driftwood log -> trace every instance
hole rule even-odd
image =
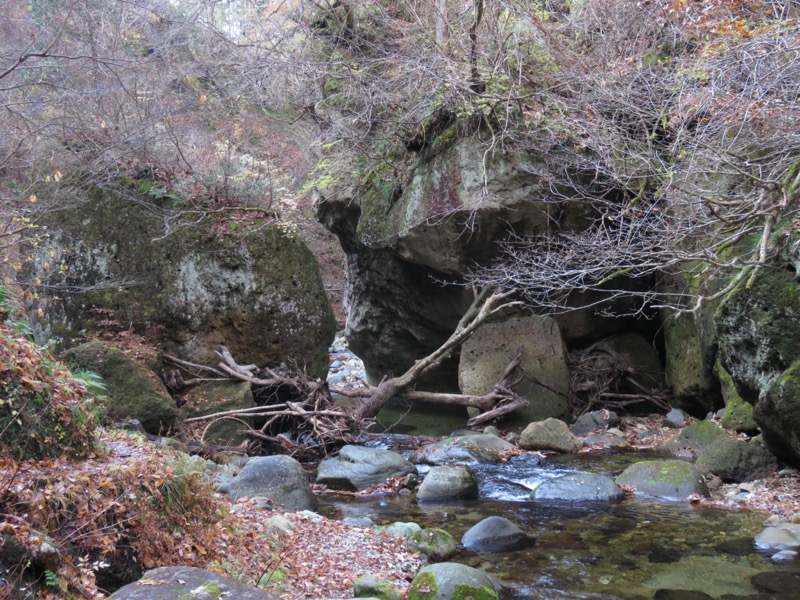
[[[512,360],[492,390],[481,396],[416,391],[410,389],[420,377],[434,369],[468,338],[487,318],[516,303],[507,300],[509,294],[493,292],[487,289],[477,294],[471,306],[447,341],[425,358],[419,360],[401,376],[385,379],[376,387],[365,385],[359,389],[330,388],[326,382],[290,371],[284,366],[260,369],[255,365],[239,365],[224,346],[217,353],[221,361],[213,367],[196,364],[167,355],[164,360],[192,375],[187,380],[177,370],[166,373],[164,378],[173,393],[178,395],[190,387],[209,381],[244,381],[250,383],[260,400],[267,396],[274,400],[252,408],[233,410],[187,419],[186,423],[206,423],[201,436],[201,443],[210,425],[221,420],[233,420],[243,424],[243,436],[260,443],[266,443],[292,454],[324,454],[331,446],[359,441],[381,408],[393,397],[436,404],[476,407],[481,413],[467,421],[468,426],[482,425],[526,406],[529,402],[512,391],[522,376],[516,374],[520,361],[519,354]],[[334,394],[362,400],[357,409],[349,413],[333,403]],[[255,428],[247,423],[255,419],[259,423]]]

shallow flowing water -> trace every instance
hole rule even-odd
[[[773,564],[768,557],[755,551],[752,538],[762,529],[766,514],[738,512],[637,498],[609,504],[540,502],[529,500],[529,490],[545,479],[574,469],[616,475],[630,463],[649,458],[645,454],[561,456],[546,462],[529,455],[516,457],[506,464],[474,466],[481,484],[478,501],[441,504],[417,504],[412,496],[361,499],[328,497],[322,510],[331,517],[368,516],[378,524],[412,520],[424,527],[441,527],[458,541],[466,530],[486,516],[497,515],[509,518],[536,540],[532,545],[520,550],[498,553],[478,553],[462,550],[453,560],[480,568],[504,584],[503,598],[578,599],[651,599],[658,590],[684,590],[683,595],[658,596],[673,599],[698,597],[687,592],[703,592],[714,598],[800,600],[800,563]]]

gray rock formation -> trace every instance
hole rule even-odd
[[[658,447],[657,450],[661,452],[683,455],[687,455],[695,457],[705,448],[710,446],[723,438],[727,439],[728,435],[724,430],[714,423],[710,421],[700,421],[683,429],[677,438]]]
[[[456,543],[451,534],[439,528],[427,528],[414,534],[410,540],[409,549],[420,552],[426,556],[429,562],[441,562],[453,557],[458,551]]]
[[[581,441],[574,435],[563,421],[553,418],[549,418],[542,421],[531,423],[521,432],[519,443],[520,448],[531,450],[553,451],[563,453],[575,452],[582,447]]]
[[[219,345],[225,344],[241,364],[255,363],[261,366],[293,363],[319,377],[327,371],[327,350],[337,327],[313,255],[298,237],[266,224],[250,232],[222,223],[215,225],[208,221],[164,235],[164,223],[171,214],[170,209],[143,196],[132,198],[130,189],[116,194],[97,190],[71,210],[58,211],[49,225],[50,239],[36,250],[30,274],[43,280],[42,293],[27,310],[34,316],[41,307],[43,316],[33,324],[38,338],[58,340],[68,345],[82,330],[96,331],[114,323],[144,335],[165,350],[197,363],[216,364]],[[64,265],[62,269],[43,269],[45,262]]]
[[[251,587],[206,570],[194,567],[161,567],[145,572],[141,580],[124,586],[109,597],[114,600],[183,600],[187,598],[194,600],[218,600],[221,596],[239,600],[278,600],[277,596],[257,588]]]
[[[475,499],[478,495],[478,482],[476,476],[467,465],[447,465],[432,467],[423,480],[417,492],[417,501],[422,502],[439,502],[453,500]]]
[[[356,580],[353,585],[353,593],[355,598],[372,598],[382,600],[402,600],[403,596],[402,591],[397,589],[390,582],[381,579],[373,575],[365,575]]]
[[[385,375],[403,373],[415,360],[430,353],[449,336],[472,299],[472,291],[454,286],[442,286],[438,281],[459,279],[464,272],[498,253],[497,240],[506,239],[511,232],[522,235],[540,233],[561,227],[572,230],[586,228],[590,216],[583,204],[559,204],[546,201],[555,198],[540,174],[548,171],[544,161],[524,154],[492,152],[477,136],[461,139],[453,126],[431,141],[402,179],[393,179],[393,174],[371,171],[347,193],[329,197],[320,194],[315,202],[316,217],[339,238],[347,256],[345,301],[348,311],[346,334],[351,349],[365,361],[367,372],[373,383]],[[561,322],[566,337],[572,339],[616,331],[625,326],[625,321],[601,318],[591,309],[566,316]],[[436,374],[438,387],[455,387],[455,361]]]
[[[251,458],[236,477],[220,486],[220,491],[227,493],[235,500],[244,497],[264,496],[284,506],[289,510],[313,510],[317,503],[316,498],[311,490],[307,474],[299,462],[289,456],[277,455],[275,456],[257,457]]]
[[[596,430],[604,430],[608,428],[617,426],[620,422],[620,418],[615,412],[608,410],[597,410],[591,412],[585,413],[579,416],[570,428],[571,432],[575,435],[583,435]]]
[[[608,502],[621,499],[625,492],[608,476],[582,472],[577,472],[546,480],[531,493],[532,498],[538,500],[581,501]]]
[[[417,472],[415,467],[407,460],[397,453],[387,450],[348,445],[342,447],[337,457],[327,459],[320,463],[318,470],[317,483],[323,484],[333,489],[353,491],[381,483],[392,477],[400,477]]]
[[[520,370],[524,377],[514,388],[515,392],[529,401],[529,406],[513,414],[514,420],[524,423],[551,417],[563,420],[569,419],[572,405],[570,394],[569,375],[566,359],[566,347],[557,322],[549,317],[525,316],[498,322],[485,323],[462,345],[459,369],[459,387],[464,394],[483,395],[491,390],[514,357],[521,351]]]
[[[645,461],[634,464],[625,469],[621,475],[615,481],[620,486],[625,485],[633,487],[637,493],[669,500],[684,500],[694,494],[710,496],[703,477],[695,466],[686,462],[675,460]]]
[[[725,437],[702,449],[699,453],[695,464],[702,473],[713,473],[726,482],[745,482],[770,477],[778,467],[778,463],[775,457],[761,445],[752,441],[736,440]]]
[[[768,527],[756,535],[754,542],[756,548],[763,551],[772,552],[786,550],[796,550],[800,549],[800,524],[790,523],[779,523]]]

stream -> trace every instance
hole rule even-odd
[[[701,598],[800,600],[800,560],[777,564],[754,549],[753,537],[762,530],[767,513],[735,511],[633,497],[614,503],[574,503],[531,501],[528,492],[543,480],[576,470],[606,474],[615,477],[631,463],[654,458],[651,453],[626,453],[559,455],[542,459],[534,454],[517,456],[504,464],[472,465],[480,482],[478,501],[416,504],[414,495],[361,498],[346,496],[321,497],[320,512],[331,518],[368,517],[378,525],[402,521],[447,530],[457,542],[470,527],[490,515],[507,517],[532,537],[535,543],[519,550],[495,553],[475,553],[462,548],[453,560],[481,569],[504,585],[500,598],[575,599],[618,599],[697,600]],[[403,434],[445,435],[463,426],[463,414],[449,415],[438,410],[435,415],[406,414],[402,411],[389,409],[378,415],[384,426],[401,423],[393,429],[403,433],[384,436],[375,446],[401,451]],[[426,471],[426,466],[418,466],[421,477]]]
[[[558,456],[558,464],[546,463],[532,455],[515,457],[507,464],[474,466],[480,482],[479,500],[441,504],[416,504],[413,495],[363,499],[331,496],[322,499],[321,512],[330,518],[369,517],[378,525],[410,520],[424,527],[442,527],[458,541],[470,527],[487,516],[496,515],[509,518],[536,540],[531,546],[513,552],[478,553],[462,550],[451,560],[482,569],[504,585],[503,598],[576,599],[651,599],[659,589],[703,592],[709,596],[686,593],[656,596],[671,599],[719,598],[800,599],[800,566],[796,562],[776,564],[754,550],[753,538],[763,527],[765,513],[739,512],[638,498],[610,504],[531,502],[525,488],[570,470],[584,470],[615,475],[631,462],[646,459],[646,454]]]

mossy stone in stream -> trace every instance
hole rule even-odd
[[[418,551],[425,555],[430,562],[438,562],[446,560],[454,556],[458,551],[456,543],[452,535],[442,529],[436,528],[427,528],[414,534],[411,538],[409,545],[411,549]]]
[[[679,460],[666,460],[662,461],[644,461],[631,465],[616,479],[616,483],[621,486],[631,486],[639,493],[672,500],[685,499],[694,494],[708,496],[709,492],[701,474],[694,465]]]

